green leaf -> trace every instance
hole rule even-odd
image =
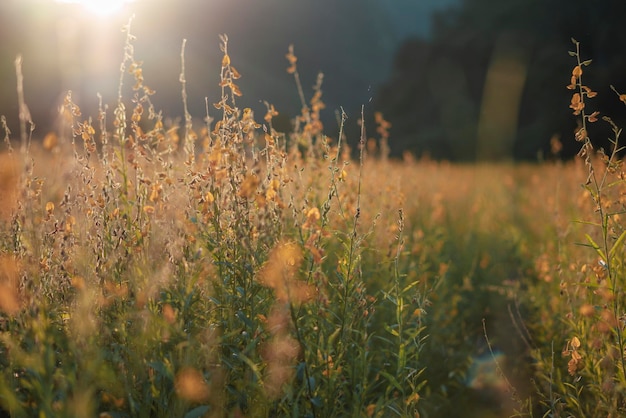
[[[378,340],[382,341],[386,344],[390,345],[394,344],[390,339],[377,335],[375,335],[374,338],[376,338]]]
[[[330,347],[334,346],[335,341],[339,335],[341,331],[341,328],[338,328],[329,336],[328,341],[328,346]]]
[[[597,283],[590,282],[588,283],[579,283],[578,286],[579,286],[591,289],[596,289],[601,287],[601,285]]]
[[[252,322],[246,315],[243,311],[238,311],[235,315],[239,320],[243,322],[245,326],[249,329],[253,329],[254,326]]]
[[[203,416],[208,412],[210,406],[204,405],[195,408],[184,415],[184,418],[199,418]]]
[[[311,398],[310,401],[312,405],[318,408],[320,408],[323,406],[323,402],[321,398],[318,396]]]
[[[406,346],[403,342],[399,347],[398,360],[398,368],[403,370],[406,364]]]
[[[620,185],[624,183],[624,181],[620,179],[621,180],[613,181],[615,182],[611,182],[605,187],[609,188],[612,188],[618,185]],[[620,214],[625,212],[623,211],[618,211],[611,213],[612,214]],[[621,147],[615,152],[619,152],[626,148],[626,147]]]
[[[391,302],[392,304],[397,305],[397,301],[395,297],[396,296],[390,295],[392,294],[384,291],[382,291],[383,295],[383,297]]]
[[[418,280],[416,280],[414,281],[408,285],[403,289],[402,288],[402,293],[405,293],[412,288],[418,285],[421,282]]]
[[[587,240],[590,244],[593,249],[595,249],[599,256],[606,262],[606,256],[599,245],[597,244],[589,234],[585,234],[585,236]]]
[[[404,389],[399,383],[395,377],[389,373],[385,371],[380,371],[380,375],[382,375],[393,386],[401,392],[405,391],[404,390]]]
[[[391,334],[396,337],[399,337],[399,335],[398,331],[392,328],[388,325],[385,325],[385,330],[389,332]]]
[[[574,223],[596,227],[601,227],[602,225],[601,223],[588,221],[576,220],[578,221],[574,221]]]
[[[256,364],[248,357],[244,354],[240,352],[241,353],[236,353],[236,356],[240,359],[251,369],[255,376],[258,381],[262,381],[262,376],[261,372]]]
[[[617,239],[610,250],[609,253],[608,260],[612,260],[615,255],[616,252],[620,250],[624,243],[624,241],[626,237],[626,230],[621,233],[621,234]]]
[[[148,366],[160,375],[170,379],[173,379],[173,373],[171,369],[168,365],[163,362],[159,361],[154,361],[156,362],[152,362],[148,363]]]

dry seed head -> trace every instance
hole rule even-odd
[[[286,58],[288,61],[290,65],[287,69],[286,71],[290,74],[292,74],[296,72],[296,66],[297,58],[294,54],[293,52],[294,50],[293,45],[290,45],[288,49],[288,53],[286,54]]]
[[[264,117],[264,120],[268,123],[270,123],[274,117],[278,115],[279,114],[275,109],[274,105],[270,104],[268,107],[268,109]]]
[[[198,370],[191,368],[184,368],[176,375],[175,382],[176,393],[180,397],[191,402],[201,403],[207,400],[209,396],[209,388],[202,375]]]
[[[592,91],[588,86],[583,85],[581,87],[584,91],[585,96],[592,98],[596,96],[597,96],[597,92]]]
[[[589,304],[585,304],[580,307],[579,312],[582,316],[589,317],[593,315],[595,310],[594,309],[593,305]]]
[[[381,138],[385,139],[389,137],[389,130],[391,127],[391,123],[384,119],[383,114],[380,112],[375,112],[375,123],[378,125],[376,129],[377,133],[381,136]]]
[[[293,364],[300,352],[300,346],[297,340],[288,335],[282,335],[275,338],[264,347],[262,355],[263,359],[267,362],[267,366],[265,370],[264,388],[267,396],[272,399],[278,399],[281,395],[283,386],[293,378],[295,371]]]
[[[321,217],[320,210],[316,207],[312,207],[314,208],[309,209],[306,214],[306,220],[303,225],[303,228],[308,229],[313,229],[317,224]]]
[[[163,305],[163,317],[166,322],[171,325],[175,323],[176,319],[176,313],[172,306],[170,304],[167,304]]]
[[[282,364],[277,362],[270,362],[265,371],[264,389],[267,397],[273,400],[280,398],[283,392],[282,387],[291,380],[294,375],[294,366]]]
[[[377,149],[377,144],[375,139],[373,138],[368,138],[366,145],[366,148],[368,153],[373,155],[376,153]]]
[[[418,393],[414,392],[413,394],[406,398],[405,403],[408,405],[415,404],[419,401],[420,397],[420,396]]]
[[[572,357],[568,362],[568,373],[573,376],[577,373],[576,372],[582,368],[582,358],[577,352],[573,352]]]
[[[264,352],[264,358],[270,362],[275,361],[277,362],[288,363],[297,358],[300,352],[300,346],[297,340],[287,334],[285,334],[273,339],[267,347],[269,349]]]
[[[73,276],[70,281],[72,287],[79,291],[81,291],[85,290],[86,286],[86,284],[84,278],[80,276]]]
[[[575,115],[579,115],[584,108],[584,103],[582,100],[580,93],[574,93],[572,97],[571,102],[569,107],[574,110],[573,114]]]
[[[42,143],[43,147],[46,151],[50,151],[54,149],[57,146],[58,142],[58,137],[54,132],[50,132],[45,135],[45,136]]]
[[[582,369],[583,365],[582,360],[582,356],[578,350],[581,346],[581,343],[578,337],[574,336],[572,339],[567,342],[567,344],[562,353],[563,356],[571,356],[570,360],[568,362],[568,373],[573,376],[578,370]]]
[[[265,195],[261,194],[257,194],[255,198],[256,205],[260,208],[264,208],[267,204],[268,200],[273,200],[276,195],[276,192],[271,189],[268,189],[265,194]]]
[[[285,306],[274,305],[269,315],[265,320],[267,324],[267,329],[272,335],[276,335],[285,334],[288,330],[290,321],[289,314],[288,310],[283,307]]]
[[[563,146],[558,136],[559,135],[553,135],[550,140],[551,154],[555,155],[559,154],[562,150]]]
[[[599,113],[598,111],[594,111],[592,114],[587,116],[587,120],[592,123],[597,121],[598,119]]]
[[[309,238],[305,244],[305,247],[309,252],[313,258],[314,263],[318,264],[322,262],[324,255],[323,249],[319,248],[318,241],[319,237],[324,234],[318,227],[317,228],[309,237]]]
[[[4,312],[10,315],[16,314],[20,308],[20,301],[18,289],[19,273],[20,269],[19,265],[15,259],[7,255],[0,255],[0,311]]]
[[[611,332],[614,328],[618,326],[618,321],[613,312],[608,309],[604,309],[601,314],[601,320],[603,321],[598,324],[598,329],[602,332]]]
[[[55,207],[54,203],[50,202],[47,202],[45,206],[45,210],[48,217],[51,216],[54,211]]]
[[[579,128],[575,133],[575,137],[576,141],[580,142],[585,141],[585,140],[587,137],[587,133],[585,129],[583,128]]]
[[[274,289],[276,298],[280,301],[295,303],[303,303],[309,301],[314,295],[315,291],[313,287],[297,279],[296,276],[303,258],[302,252],[298,245],[289,241],[288,243],[279,243],[270,253],[268,259],[262,267],[258,274],[258,281],[265,286]]]
[[[233,79],[237,79],[241,78],[241,74],[238,72],[234,66],[230,65],[231,78]]]
[[[158,182],[155,182],[155,183],[151,185],[151,191],[149,199],[153,203],[159,200],[161,193],[163,189],[162,185]]]
[[[18,165],[11,156],[6,154],[4,155],[0,155],[0,220],[8,219],[17,208],[17,204],[19,183],[19,178]]]
[[[255,193],[260,181],[258,177],[253,174],[249,174],[243,181],[240,187],[239,193],[238,193],[240,197],[246,198],[250,198]]]

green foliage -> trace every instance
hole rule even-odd
[[[407,40],[397,51],[391,76],[379,90],[374,101],[378,111],[382,111],[394,127],[390,146],[392,155],[398,157],[408,150],[418,157],[427,155],[438,160],[461,161],[500,160],[537,161],[551,157],[550,138],[557,137],[564,143],[559,157],[573,158],[578,150],[574,142],[569,140],[576,126],[563,104],[567,99],[567,92],[560,88],[569,65],[567,54],[562,54],[569,46],[569,39],[572,35],[588,46],[597,68],[590,78],[598,88],[608,90],[608,84],[620,81],[625,68],[620,56],[626,45],[626,38],[621,30],[620,17],[626,13],[626,5],[618,0],[609,0],[602,4],[561,0],[512,0],[496,3],[486,0],[463,0],[435,16],[433,32],[429,38]],[[598,98],[604,108],[622,125],[624,121],[619,105],[604,95]],[[611,133],[607,126],[596,126],[596,144],[609,148],[609,143],[604,139]]]

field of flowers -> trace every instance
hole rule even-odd
[[[62,108],[60,130],[34,142],[25,119],[19,140],[5,128],[0,167],[0,407],[11,416],[144,417],[277,417],[622,416],[626,413],[624,341],[624,211],[626,188],[615,128],[615,149],[597,153],[586,131],[599,115],[584,108],[596,94],[582,83],[584,66],[575,50],[571,83],[572,109],[582,124],[574,139],[581,143],[580,158],[568,163],[459,165],[421,160],[392,161],[385,158],[390,129],[380,114],[375,127],[363,127],[358,149],[349,149],[341,129],[337,138],[325,137],[320,117],[323,106],[321,89],[315,88],[288,136],[274,130],[272,121],[279,111],[268,103],[265,116],[237,107],[239,73],[230,61],[227,38],[222,38],[221,100],[211,105],[201,127],[187,113],[180,126],[169,123],[151,104],[152,89],[145,80],[129,34],[121,73],[124,87],[112,111],[102,104],[98,115],[84,115],[69,93]],[[288,51],[288,70],[300,85],[294,50]],[[184,72],[180,78],[186,109]]]

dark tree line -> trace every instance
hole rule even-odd
[[[583,81],[599,93],[588,106],[610,116],[621,126],[626,126],[626,107],[610,89],[613,84],[619,92],[626,91],[626,32],[621,28],[626,14],[626,2],[622,0],[585,1],[545,0],[509,0],[501,3],[488,0],[464,0],[459,8],[437,15],[432,40],[415,39],[405,42],[397,52],[392,77],[378,92],[373,107],[382,112],[392,125],[390,143],[392,156],[400,156],[406,149],[419,156],[426,154],[438,159],[462,160],[533,159],[549,156],[551,138],[559,139],[563,145],[562,157],[572,156],[579,149],[573,138],[577,120],[568,107],[572,93],[566,89],[575,61],[567,53],[574,48],[571,37],[581,42],[581,57],[594,60],[590,67],[586,67]],[[601,142],[611,134],[607,123],[599,121],[591,134]]]

